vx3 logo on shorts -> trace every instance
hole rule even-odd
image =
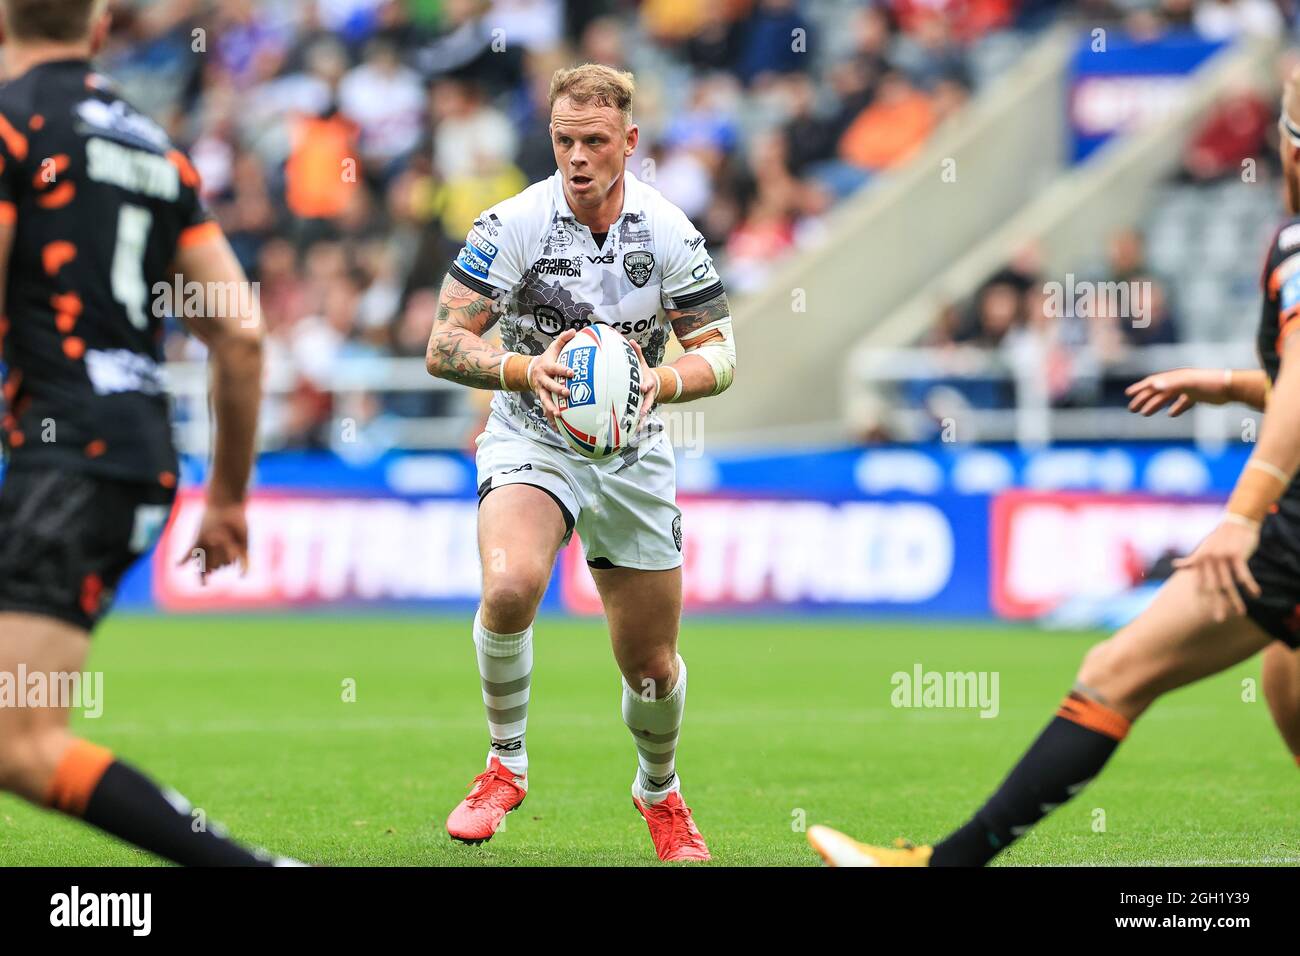
[[[501,473],[504,474],[509,474],[532,470],[532,467],[531,463],[526,463]]]

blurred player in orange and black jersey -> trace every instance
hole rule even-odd
[[[1179,416],[1198,403],[1219,405],[1238,402],[1262,411],[1270,410],[1270,393],[1281,372],[1285,344],[1300,325],[1300,78],[1293,77],[1286,90],[1279,131],[1288,217],[1277,229],[1268,249],[1261,278],[1263,301],[1256,342],[1261,369],[1175,369],[1149,376],[1129,388],[1131,410],[1149,416],[1168,406],[1170,416]],[[1263,652],[1262,682],[1270,711],[1296,762],[1300,767],[1300,611],[1300,482],[1291,471],[1269,475],[1266,470],[1262,477],[1250,476],[1263,484],[1260,494],[1271,502],[1266,512],[1251,518],[1259,522],[1259,542],[1248,568],[1262,589],[1259,595],[1244,595],[1246,613],[1276,639]],[[1289,481],[1274,502],[1270,495],[1285,477]]]
[[[0,493],[0,673],[62,675],[82,673],[90,633],[106,612],[119,577],[154,543],[170,513],[177,480],[177,461],[159,368],[162,322],[150,293],[158,284],[237,289],[246,281],[222,234],[201,206],[195,170],[157,125],[125,103],[90,65],[110,27],[102,0],[0,0],[6,82],[0,86],[0,351],[6,370],[3,430],[6,466]],[[194,832],[188,807],[106,750],[69,734],[67,700],[24,706],[0,708],[0,787],[43,806],[67,813],[175,862],[194,865],[271,865],[271,856],[251,853],[209,829]],[[217,434],[207,508],[195,547],[206,572],[246,558],[244,501],[252,459],[260,390],[261,340],[255,305],[231,315],[216,315],[206,300],[201,314],[184,318],[210,349]]]
[[[1264,683],[1272,714],[1293,753],[1300,751],[1300,507],[1300,320],[1300,69],[1287,83],[1279,128],[1289,219],[1273,238],[1263,276],[1264,303],[1257,343],[1262,369],[1184,369],[1154,374],[1128,388],[1132,410],[1149,416],[1167,405],[1174,416],[1197,404],[1239,401],[1265,411],[1258,441],[1235,487],[1219,524],[1189,556],[1174,562],[1177,570],[1142,615],[1087,653],[1076,683],[1051,721],[992,796],[969,821],[933,846],[870,847],[822,825],[809,828],[809,840],[831,866],[971,866],[984,865],[1056,807],[1068,801],[1101,771],[1135,721],[1163,694],[1224,670],[1264,650]]]

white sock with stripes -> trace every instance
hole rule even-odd
[[[495,755],[506,768],[518,776],[526,776],[528,767],[525,737],[533,658],[532,649],[532,625],[516,634],[498,634],[488,630],[481,623],[481,607],[474,618],[474,636],[483,697],[491,739],[487,762]]]
[[[660,699],[647,699],[646,695],[623,682],[622,713],[626,724],[632,733],[637,749],[639,769],[633,785],[633,794],[646,803],[657,803],[669,794],[680,790],[680,782],[675,771],[675,753],[683,715],[687,684],[687,671],[683,660],[678,656],[679,676],[676,684],[668,695]]]

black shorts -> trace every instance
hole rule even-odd
[[[1256,599],[1242,591],[1248,616],[1271,636],[1293,648],[1300,647],[1300,503],[1285,497],[1279,504],[1279,510],[1267,516],[1262,524],[1259,546],[1247,565],[1264,593]]]
[[[176,491],[153,483],[125,481],[76,472],[34,467],[7,471],[0,489],[0,611],[24,612],[51,616],[91,632],[110,608],[117,585],[128,568],[156,542],[170,514]]]

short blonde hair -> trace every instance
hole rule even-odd
[[[549,93],[549,104],[552,109],[559,99],[567,98],[577,105],[595,105],[615,108],[622,114],[625,124],[630,123],[632,102],[635,89],[635,81],[631,72],[621,71],[601,64],[587,63],[571,68],[557,70],[552,78]]]

